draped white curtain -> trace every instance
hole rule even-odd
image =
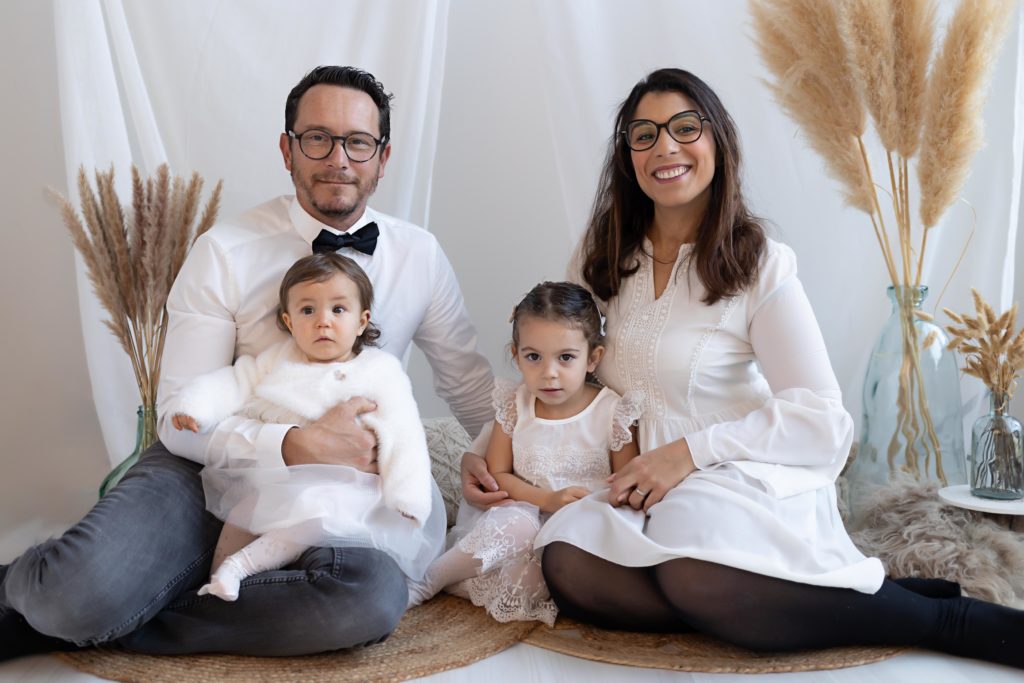
[[[442,0],[207,1],[55,0],[61,106],[69,185],[77,168],[115,165],[123,184],[131,161],[148,173],[165,159],[178,174],[197,170],[209,180],[225,179],[224,216],[291,189],[277,152],[285,95],[303,73],[320,63],[354,64],[370,70],[395,94],[394,153],[373,205],[428,227],[437,234],[457,270],[484,349],[500,374],[507,374],[508,312],[521,294],[541,279],[561,279],[570,248],[584,227],[616,107],[639,77],[660,66],[679,66],[699,74],[717,91],[739,127],[744,148],[746,190],[754,212],[770,220],[773,235],[796,249],[802,278],[821,325],[850,411],[859,419],[861,380],[870,350],[889,311],[884,267],[867,216],[842,205],[839,192],[792,122],[776,107],[761,79],[768,77],[755,53],[745,0],[696,3],[673,0],[523,0],[513,3]],[[929,245],[924,277],[932,292],[926,307],[934,305],[977,217],[975,236],[940,305],[968,310],[972,285],[999,308],[1012,302],[1024,152],[1024,16],[1018,8],[995,70],[984,113],[987,144],[975,160],[962,202],[949,211]],[[80,307],[94,396],[112,461],[129,451],[134,435],[135,385],[126,359],[99,322],[102,316],[79,266]],[[415,356],[410,369],[424,415],[443,414],[444,408],[430,393],[429,373]],[[943,25],[956,3],[942,0],[940,18]],[[978,395],[977,385],[964,381],[965,400]]]
[[[222,217],[292,189],[277,150],[286,94],[302,75],[318,64],[354,64],[373,72],[396,96],[392,136],[403,152],[394,156],[374,203],[383,210],[424,225],[427,221],[446,43],[448,0],[409,2],[403,0],[287,2],[272,0],[137,2],[118,0],[54,0],[62,122],[69,188],[74,188],[77,169],[115,167],[122,199],[127,202],[131,163],[147,174],[166,161],[178,175],[198,171],[208,180],[207,191],[219,177],[226,181]],[[78,279],[83,331],[94,398],[111,462],[119,461],[131,448],[135,434],[136,384],[126,357],[101,322],[105,314],[98,305],[79,260]]]

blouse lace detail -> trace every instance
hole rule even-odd
[[[657,381],[656,364],[658,347],[663,329],[667,322],[677,288],[675,283],[681,263],[687,261],[685,256],[676,261],[669,278],[669,283],[660,297],[653,300],[653,269],[651,258],[640,258],[639,269],[635,276],[644,286],[634,287],[632,299],[623,309],[627,312],[616,334],[615,343],[617,348],[616,361],[619,376],[625,378],[625,386],[634,388],[648,398],[652,413],[647,416],[652,419],[662,419],[666,416],[665,411],[666,402],[661,387]]]
[[[626,392],[618,402],[613,413],[609,451],[617,451],[632,441],[632,433],[630,428],[639,418],[643,411],[643,396],[639,391]]]
[[[717,324],[707,329],[701,337],[696,346],[691,361],[688,379],[686,405],[691,416],[698,416],[694,394],[697,372],[701,357],[707,345],[715,333],[722,329],[728,321],[739,299],[739,296],[733,296],[728,301]]]
[[[492,401],[495,412],[495,420],[499,423],[506,434],[512,435],[518,418],[516,406],[516,391],[518,384],[507,378],[496,378],[492,395]]]

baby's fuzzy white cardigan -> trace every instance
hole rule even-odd
[[[194,418],[206,432],[228,416],[238,413],[264,422],[305,425],[317,419],[338,403],[353,397],[361,396],[376,402],[376,410],[360,415],[361,422],[375,433],[384,505],[413,519],[421,527],[431,511],[431,470],[425,435],[409,380],[397,358],[379,349],[365,348],[352,360],[334,363],[313,363],[308,361],[291,338],[255,356],[240,356],[232,366],[199,376],[188,383],[168,405],[167,414],[186,414]]]

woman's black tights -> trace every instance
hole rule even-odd
[[[914,646],[1024,668],[1024,612],[960,596],[959,587],[950,581],[915,579],[886,580],[876,594],[797,583],[695,559],[676,559],[653,567],[635,568],[616,565],[565,543],[553,543],[544,550],[543,572],[553,598],[564,616],[610,629],[655,632],[700,631],[752,650],[779,651],[853,645],[889,645]]]

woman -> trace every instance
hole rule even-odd
[[[648,397],[638,431],[642,453],[611,478],[610,492],[595,494],[555,514],[537,537],[537,547],[545,546],[543,568],[553,599],[565,615],[608,628],[647,631],[698,630],[755,650],[785,650],[857,644],[916,645],[1024,668],[1024,612],[960,597],[958,585],[940,580],[886,580],[880,561],[864,557],[851,542],[838,515],[833,484],[845,462],[854,434],[817,325],[797,275],[791,249],[766,238],[759,222],[748,213],[740,188],[740,152],[734,124],[714,92],[696,76],[678,69],[661,69],[637,84],[620,108],[592,217],[573,266],[605,307],[608,350],[598,375],[611,389],[641,391]],[[484,499],[472,483],[487,479],[472,458],[467,458],[464,490],[471,499]]]

